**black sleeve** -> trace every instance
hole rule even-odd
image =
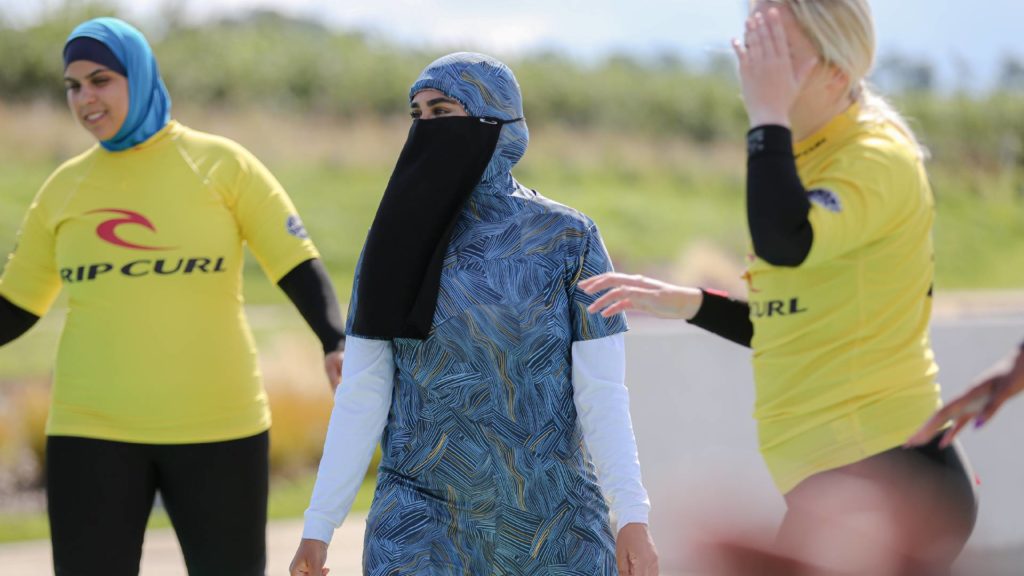
[[[798,176],[792,145],[792,136],[789,129],[781,126],[769,125],[754,128],[748,134],[747,217],[755,254],[772,265],[795,267],[803,263],[811,249],[813,238],[813,232],[808,217],[810,206],[806,191]]]
[[[697,313],[689,322],[690,323],[736,343],[749,348],[751,344],[753,333],[753,325],[749,318],[749,303],[734,299],[723,293],[701,289],[703,296],[702,304]]]
[[[318,259],[309,259],[296,266],[279,281],[278,285],[294,304],[321,342],[325,353],[344,349],[345,335],[338,302],[331,282],[323,263]]]
[[[5,298],[0,295],[0,346],[4,345],[14,340],[22,335],[30,329],[39,319],[39,317],[15,305]]]

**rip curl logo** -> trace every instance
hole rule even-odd
[[[309,235],[301,219],[296,215],[289,215],[286,221],[286,230],[291,235],[301,239],[308,239]]]
[[[820,188],[808,191],[807,196],[810,201],[821,206],[831,212],[838,213],[842,211],[842,204],[837,194],[829,190]]]
[[[104,241],[117,246],[134,250],[153,251],[162,251],[175,249],[174,247],[156,246],[150,246],[129,242],[121,238],[118,234],[118,227],[129,224],[142,226],[153,232],[157,232],[155,226],[144,216],[137,212],[122,209],[104,208],[90,211],[86,214],[101,214],[106,213],[119,215],[122,217],[112,218],[101,222],[96,229],[97,235]]]

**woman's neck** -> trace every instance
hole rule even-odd
[[[843,96],[834,100],[817,109],[806,110],[803,114],[791,114],[791,129],[794,141],[799,142],[821,130],[833,119],[847,110],[855,102],[849,94],[844,94]]]

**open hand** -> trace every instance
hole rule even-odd
[[[587,293],[593,294],[606,290],[608,291],[587,308],[589,313],[600,312],[602,316],[608,317],[626,310],[636,310],[646,312],[662,318],[691,319],[698,311],[704,297],[698,289],[678,286],[638,275],[630,275],[614,272],[610,272],[591,277],[579,283],[579,287]]]
[[[738,60],[743,99],[752,127],[770,124],[789,126],[789,114],[805,82],[818,62],[816,57],[797,63],[793,62],[780,11],[777,7],[771,7],[765,12],[757,11],[747,19],[744,41],[733,39],[733,48]]]

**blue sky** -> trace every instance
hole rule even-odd
[[[198,20],[215,15],[236,13],[252,7],[271,7],[290,14],[314,17],[336,27],[361,29],[408,44],[487,51],[502,57],[540,49],[560,50],[587,61],[618,50],[643,55],[671,50],[696,61],[711,53],[729,53],[728,40],[739,31],[746,8],[746,0],[280,0],[115,0],[144,25],[158,19],[159,9],[170,2],[184,7],[191,18]],[[1024,0],[975,0],[971,3],[948,0],[874,0],[872,4],[878,31],[880,55],[897,53],[934,62],[942,85],[983,89],[994,77],[1004,55],[1024,56],[1024,39],[1019,31],[1024,19]],[[55,1],[0,0],[0,12],[17,21],[30,20],[34,12]]]

